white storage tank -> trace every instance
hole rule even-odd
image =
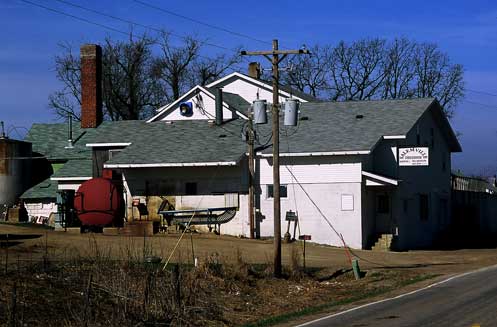
[[[10,206],[16,203],[20,195],[29,188],[31,183],[32,153],[32,147],[31,143],[12,139],[0,135],[0,206]]]

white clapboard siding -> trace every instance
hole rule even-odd
[[[223,91],[226,92],[238,94],[240,96],[250,103],[257,99],[257,92],[259,95],[259,99],[263,100],[267,100],[268,102],[272,103],[272,90],[270,89],[261,88],[260,86],[238,79],[228,84],[223,87]],[[279,101],[283,102],[285,98],[280,95]]]
[[[293,174],[300,183],[356,183],[361,182],[361,163],[335,163],[333,164],[297,165],[280,166],[280,183],[285,184],[296,183],[295,179],[291,179]],[[268,164],[268,160],[260,159],[260,184],[272,184],[273,182],[272,165]],[[288,170],[289,168],[292,173],[292,175]]]

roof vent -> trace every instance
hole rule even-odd
[[[225,134],[221,134],[220,133],[219,138],[226,138],[227,135]]]
[[[309,119],[309,117],[307,116],[303,116],[298,119],[301,121],[308,121]]]
[[[7,137],[5,133],[4,124],[4,122],[2,121],[0,121],[0,131],[1,129],[0,135],[0,139],[6,139]]]
[[[361,119],[365,117],[361,114],[357,114],[359,115],[356,115],[356,119]]]

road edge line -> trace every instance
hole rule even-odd
[[[305,326],[324,320],[338,316],[364,308],[370,306],[377,304],[394,300],[417,293],[448,282],[452,280],[464,277],[468,275],[480,272],[494,268],[497,268],[497,264],[486,267],[480,268],[479,269],[452,276],[441,281],[433,283],[429,285],[422,288],[418,289],[405,293],[389,298],[380,300],[355,307],[336,313],[307,322],[301,324],[295,326],[297,327],[301,327]]]

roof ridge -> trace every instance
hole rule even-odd
[[[318,103],[322,104],[335,103],[353,103],[374,102],[385,102],[406,101],[414,101],[429,100],[433,101],[437,99],[434,97],[415,97],[417,98],[389,99],[372,99],[354,100],[334,101],[324,101],[308,102],[308,104],[314,104]]]

